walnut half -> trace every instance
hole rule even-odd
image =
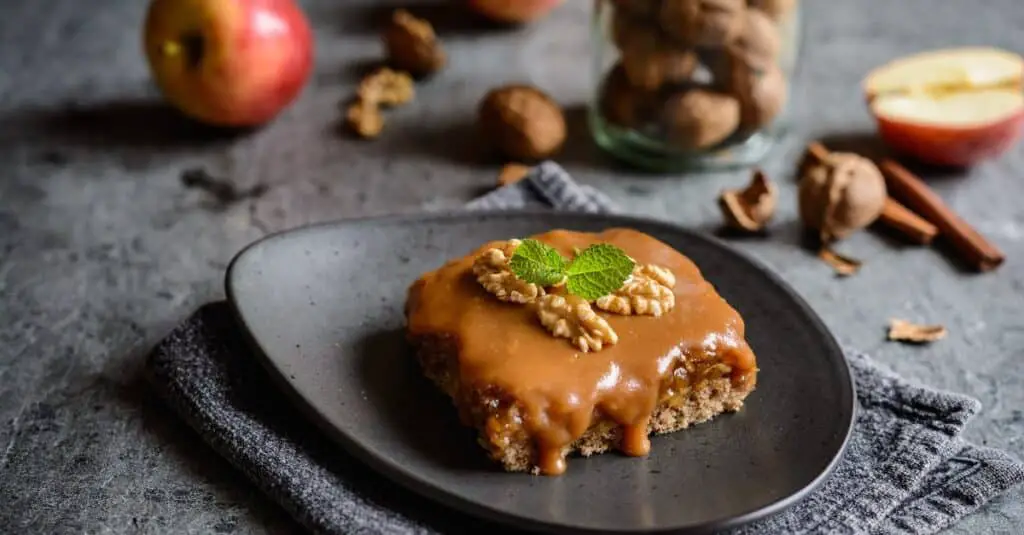
[[[414,83],[410,75],[401,71],[397,71],[387,68],[381,68],[364,78],[359,85],[358,92],[359,99],[369,104],[385,106],[394,106],[404,104],[412,100],[415,95]]]
[[[672,289],[676,283],[674,275],[668,269],[652,264],[637,265],[630,277],[619,290],[596,300],[595,305],[600,309],[617,314],[626,315],[648,315],[658,317],[670,311],[675,306],[675,295]]]
[[[384,118],[378,106],[374,103],[369,103],[361,99],[357,99],[349,104],[346,113],[346,120],[351,129],[360,136],[367,139],[375,138],[382,132],[384,124]]]
[[[356,99],[348,104],[346,110],[346,121],[349,127],[360,136],[368,139],[377,137],[382,131],[384,126],[384,118],[381,110],[382,106],[395,106],[407,103],[414,97],[414,88],[412,79],[407,73],[393,70],[386,68],[382,68],[364,78],[359,85]]]
[[[546,294],[537,300],[537,316],[544,327],[555,336],[569,339],[572,344],[583,352],[600,351],[603,347],[617,343],[618,336],[606,320],[597,314],[586,300],[570,295]]]
[[[522,304],[531,303],[545,294],[544,289],[536,284],[526,282],[520,279],[512,272],[509,264],[511,258],[521,241],[513,239],[486,250],[475,259],[472,269],[478,281],[487,291],[503,301]]]

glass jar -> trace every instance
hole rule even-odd
[[[763,158],[786,129],[788,112],[791,106],[789,83],[796,68],[799,49],[801,15],[798,0],[595,0],[592,35],[594,90],[589,111],[590,129],[598,145],[622,161],[654,171],[703,170],[751,166]]]

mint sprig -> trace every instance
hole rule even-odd
[[[609,244],[596,244],[590,246],[579,253],[568,266],[566,270],[567,281],[566,288],[571,293],[588,300],[594,300],[620,289],[634,269],[635,262],[620,249]]]
[[[565,276],[566,266],[566,260],[553,248],[539,241],[526,239],[516,249],[510,261],[510,268],[517,277],[525,281],[542,286],[550,286],[561,282]]]
[[[524,281],[542,286],[550,286],[565,281],[567,292],[588,300],[594,300],[618,290],[632,273],[635,262],[619,248],[609,244],[594,244],[581,251],[577,251],[575,256],[570,262],[561,256],[554,248],[537,240],[525,239],[517,248],[510,261],[510,268],[517,277]]]

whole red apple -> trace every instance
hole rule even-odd
[[[313,62],[313,41],[307,18],[293,0],[151,0],[145,24],[144,42],[147,59],[156,83],[169,101],[184,113],[202,122],[217,126],[238,127],[256,126],[268,122],[296,98],[308,79]]]
[[[492,20],[503,23],[529,23],[546,15],[552,10],[563,2],[563,0],[468,0],[469,6],[478,13]]]

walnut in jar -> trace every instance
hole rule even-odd
[[[754,69],[742,63],[734,62],[729,82],[730,93],[736,97],[740,104],[740,129],[746,132],[755,131],[770,124],[784,108],[788,97],[788,83],[780,68],[771,64],[764,70]]]
[[[722,46],[729,42],[740,31],[742,24],[742,16],[746,10],[746,0],[663,0],[658,15],[658,22],[665,33],[682,43],[701,46]]]
[[[747,0],[748,6],[763,12],[770,16],[774,20],[778,21],[789,15],[793,10],[798,0]]]
[[[656,16],[663,0],[612,0],[617,12],[625,13],[638,18],[649,19]]]
[[[686,82],[695,70],[698,64],[697,56],[691,52],[657,48],[655,49],[638,49],[622,50],[622,63],[629,81],[633,86],[648,90],[655,90],[666,84]]]
[[[504,155],[514,160],[533,161],[547,158],[558,152],[565,142],[567,129],[563,112],[556,102],[537,88],[524,85],[508,85],[490,91],[481,102],[479,109],[479,122],[483,135]]]
[[[722,142],[738,128],[740,116],[740,107],[737,99],[729,95],[701,89],[689,89],[671,96],[665,102],[663,118],[669,141],[678,148],[686,150],[707,149]]]
[[[621,62],[631,85],[648,90],[655,90],[668,83],[679,83],[688,80],[698,66],[698,58],[692,50],[671,47],[659,33],[652,31],[649,25],[637,21],[620,13],[616,13],[613,22],[613,40],[620,50]]]
[[[649,109],[653,100],[653,94],[631,85],[626,75],[624,68],[620,63],[608,72],[601,87],[599,105],[605,120],[622,128],[639,128],[649,116]]]
[[[697,67],[697,56],[692,52],[662,48],[656,49],[623,50],[623,65],[626,69],[626,75],[634,86],[652,90],[667,84],[685,82]]]
[[[764,69],[776,64],[781,48],[781,38],[775,23],[766,15],[758,10],[751,9],[746,11],[742,16],[742,26],[735,39],[727,45],[729,57],[735,61],[741,62],[752,68]]]

